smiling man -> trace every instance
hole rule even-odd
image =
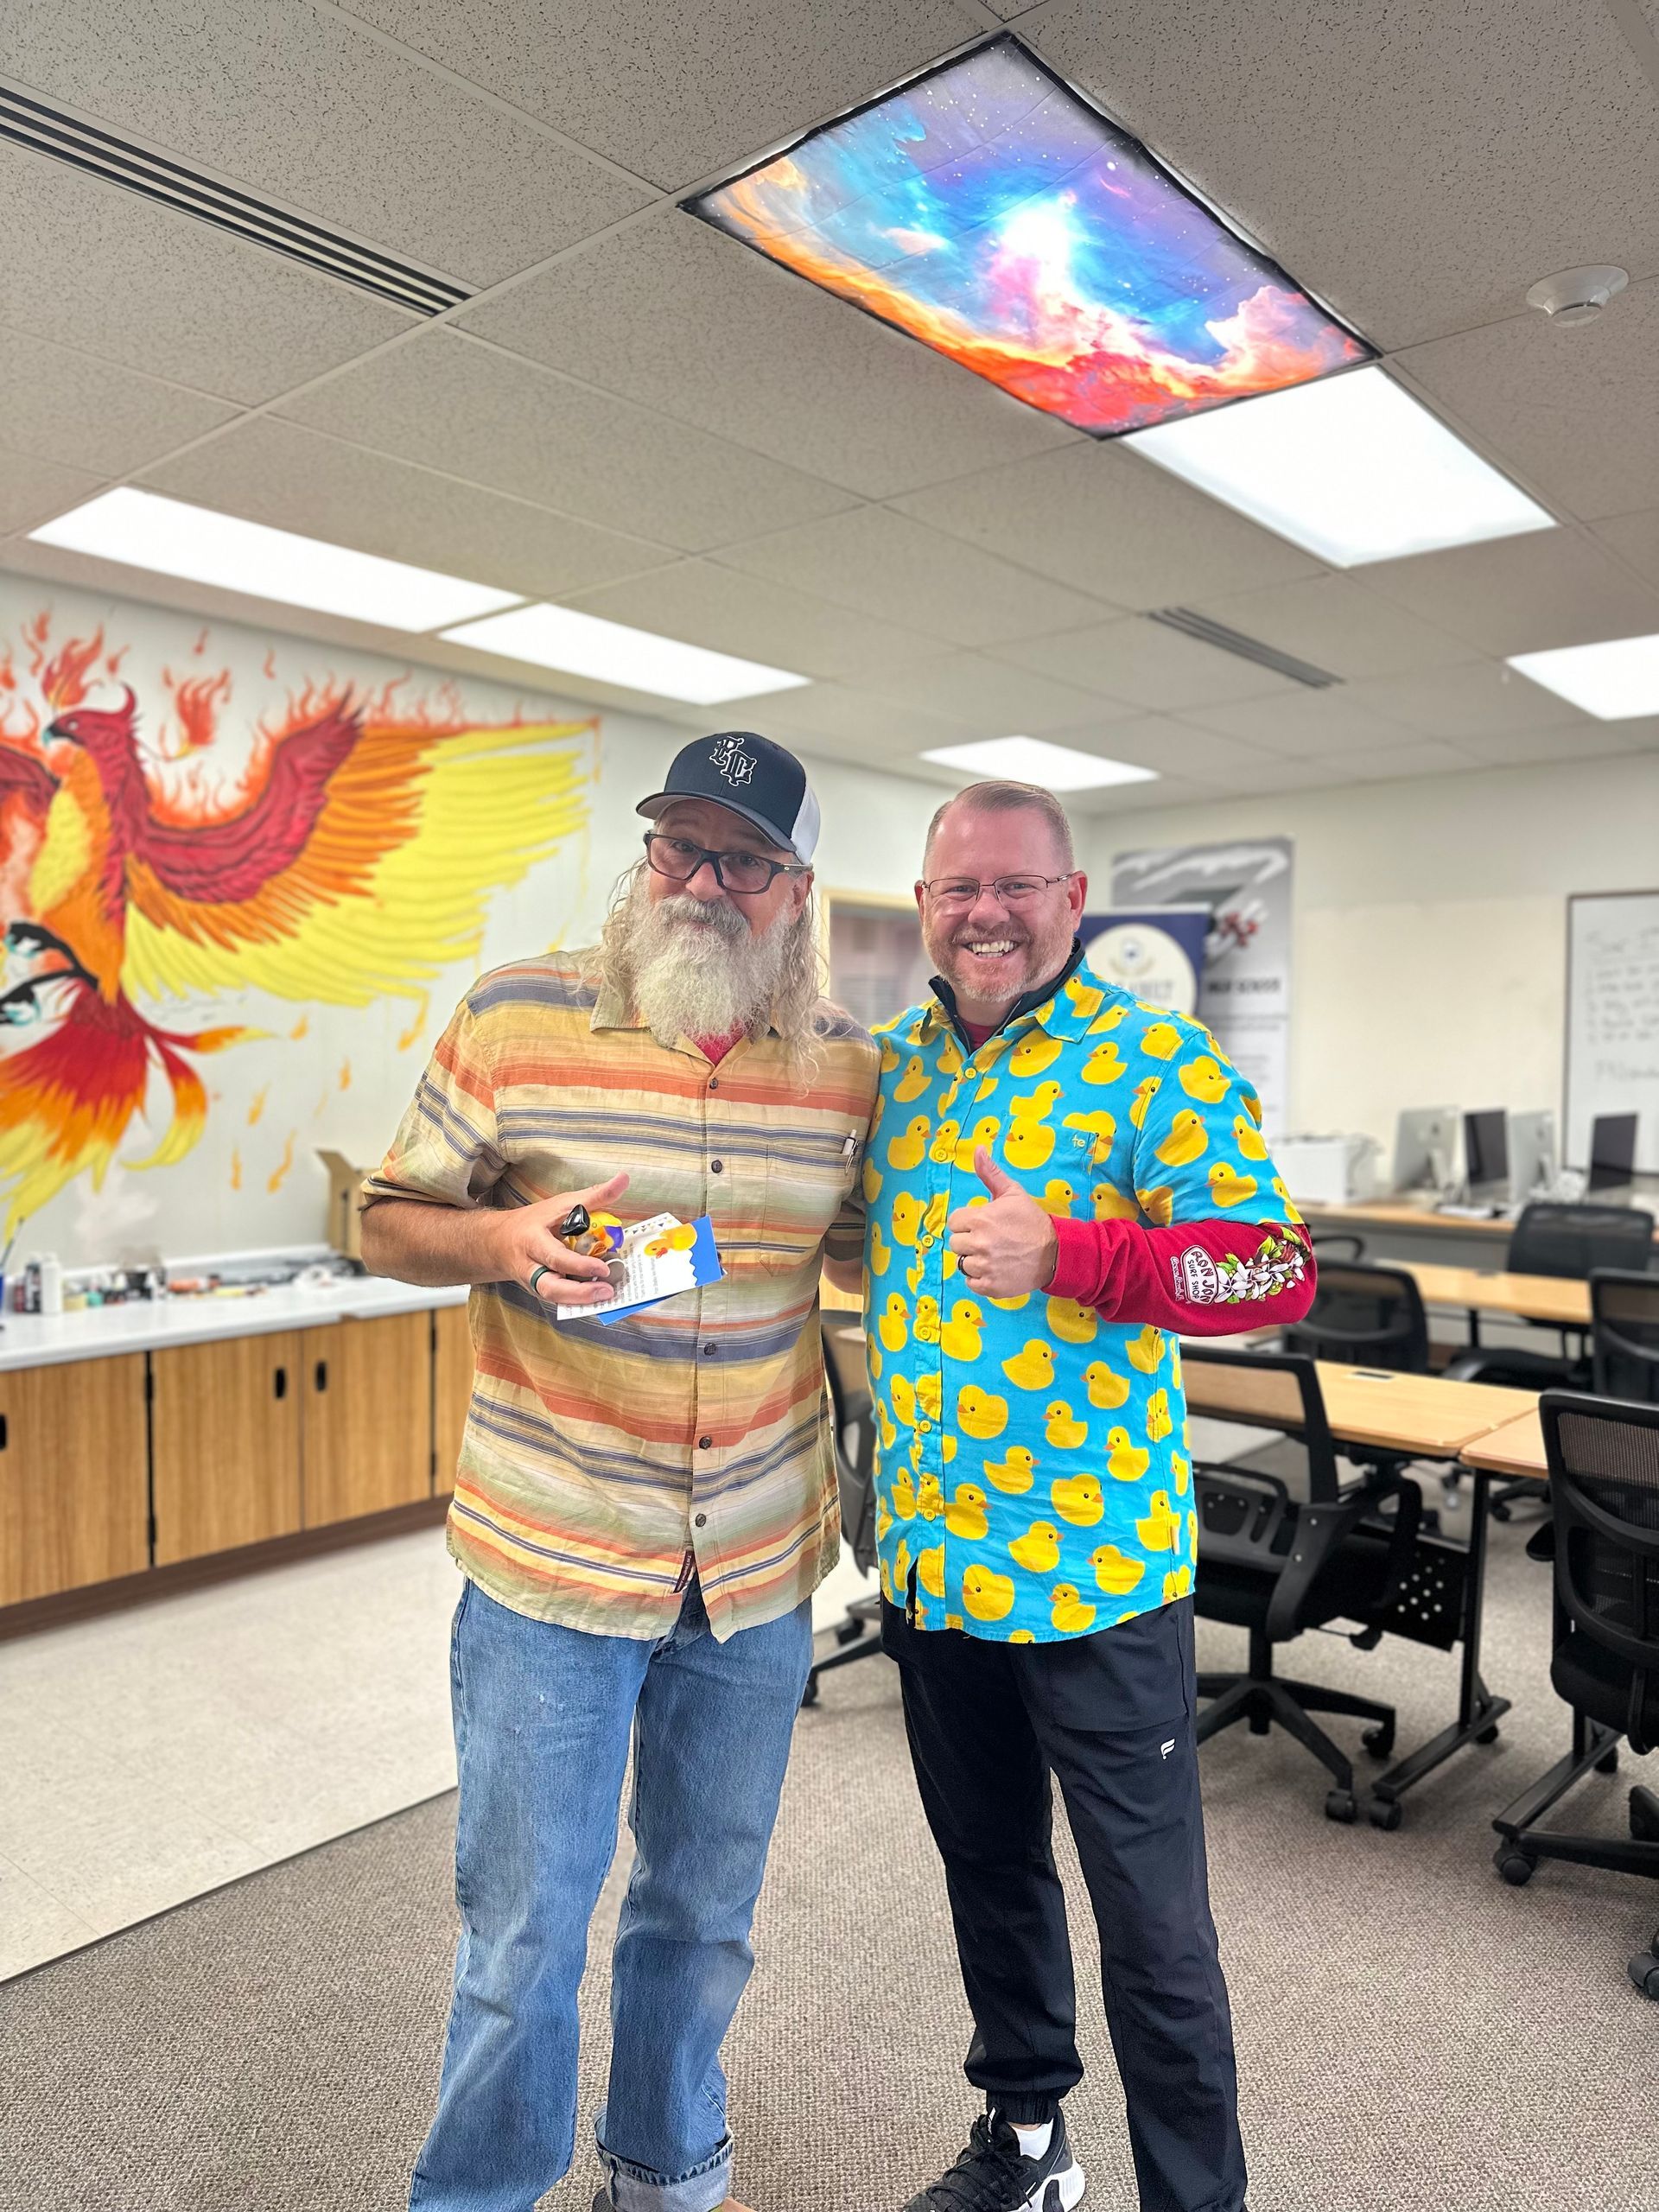
[[[748,1933],[810,1656],[810,1596],[837,1560],[840,1528],[817,1300],[823,1252],[857,1255],[862,1221],[850,1201],[874,1094],[877,1051],[868,1036],[822,999],[810,888],[819,812],[799,761],[761,735],[727,732],[688,744],[639,813],[652,819],[644,857],[624,878],[596,950],[512,963],[474,984],[444,1033],[380,1172],[365,1185],[363,1255],[372,1271],[427,1285],[469,1284],[477,1377],[454,1484],[448,1544],[466,1578],[453,1631],[452,1686],[460,1781],[456,1891],[462,1924],[437,2113],[415,2171],[410,2202],[421,2212],[527,2212],[569,2170],[575,2142],[578,1990],[591,1915],[613,1853],[625,1764],[634,1751],[629,1820],[639,1848],[613,1954],[611,2078],[595,2132],[607,2177],[595,2212],[743,2212],[728,2193],[733,2153],[719,2050],[751,1969]],[[605,1323],[606,1268],[562,1243],[556,1230],[576,1199],[630,1218],[711,1217],[724,1279]]]
[[[974,2033],[964,2070],[988,2104],[959,2159],[907,2212],[1068,2212],[1084,2192],[1060,2103],[1082,2076],[1064,1900],[1052,1853],[1050,1773],[1058,1779],[1097,1922],[1108,2020],[1124,2089],[1142,2212],[1240,2212],[1245,2190],[1229,2007],[1209,1906],[1197,1760],[1192,1591],[1196,1528],[1179,1338],[1300,1318],[1313,1296],[1313,1258],[1258,1132],[1260,1105],[1205,1028],[1090,977],[1075,933],[1087,891],[1059,803],[1034,785],[971,785],[934,817],[917,893],[935,995],[881,1030],[881,1099],[868,1166],[867,1320],[880,1440],[877,1491],[885,1646],[899,1662],[912,1760],[945,1874]]]

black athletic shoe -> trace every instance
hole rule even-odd
[[[1023,2157],[1014,2128],[997,2113],[986,2113],[975,2120],[968,2145],[953,2166],[937,2183],[911,2200],[905,2212],[1071,2212],[1084,2195],[1084,2177],[1068,2145],[1063,2116],[1057,2111],[1048,2149],[1040,2159]]]

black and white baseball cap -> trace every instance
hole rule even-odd
[[[777,742],[751,731],[727,731],[700,738],[683,747],[672,762],[663,790],[638,804],[637,813],[653,820],[677,798],[700,798],[718,804],[755,824],[774,843],[793,853],[803,862],[810,862],[819,835],[820,810],[801,762]]]

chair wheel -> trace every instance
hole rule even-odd
[[[1404,1814],[1403,1805],[1397,1800],[1374,1799],[1369,1808],[1369,1816],[1372,1826],[1381,1830],[1390,1832],[1399,1829],[1402,1823]]]
[[[1653,2001],[1659,2002],[1659,1958],[1651,1951],[1638,1955],[1629,1961],[1627,1971],[1633,1984],[1643,1995]]]
[[[1524,1853],[1506,1845],[1495,1854],[1494,1864],[1504,1881],[1513,1886],[1524,1886],[1530,1879],[1535,1869],[1536,1861]]]
[[[1494,1503],[1489,1508],[1491,1517],[1502,1522],[1509,1522],[1512,1517],[1511,1508],[1506,1503]]]
[[[1353,1824],[1357,1815],[1357,1802],[1353,1791],[1334,1789],[1328,1792],[1325,1802],[1325,1815],[1328,1819],[1344,1824]]]
[[[1382,1759],[1387,1758],[1394,1747],[1395,1732],[1395,1724],[1391,1721],[1376,1724],[1363,1732],[1361,1739],[1363,1748],[1373,1756]]]
[[[1596,1762],[1594,1771],[1599,1774],[1607,1775],[1617,1773],[1618,1767],[1618,1748],[1615,1745]]]
[[[1499,1736],[1499,1726],[1495,1723],[1476,1735],[1474,1741],[1478,1744],[1484,1745],[1492,1744],[1497,1740]]]
[[[805,1684],[801,1700],[801,1709],[816,1707],[819,1701],[820,1688],[815,1674],[810,1675]]]

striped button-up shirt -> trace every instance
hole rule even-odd
[[[628,1173],[620,1217],[710,1215],[725,1279],[605,1324],[588,1314],[563,1319],[516,1281],[474,1287],[469,1307],[477,1371],[448,1521],[449,1548],[467,1575],[512,1610],[585,1631],[652,1639],[671,1629],[695,1572],[717,1638],[787,1614],[811,1593],[838,1558],[840,1523],[817,1310],[823,1254],[856,1259],[863,1236],[855,1191],[877,1080],[877,1050],[866,1033],[825,1004],[810,1070],[773,1032],[737,1042],[716,1065],[688,1038],[665,1046],[576,956],[554,955],[499,968],[473,987],[448,1024],[365,1200],[411,1198],[467,1208],[526,1205]]]

